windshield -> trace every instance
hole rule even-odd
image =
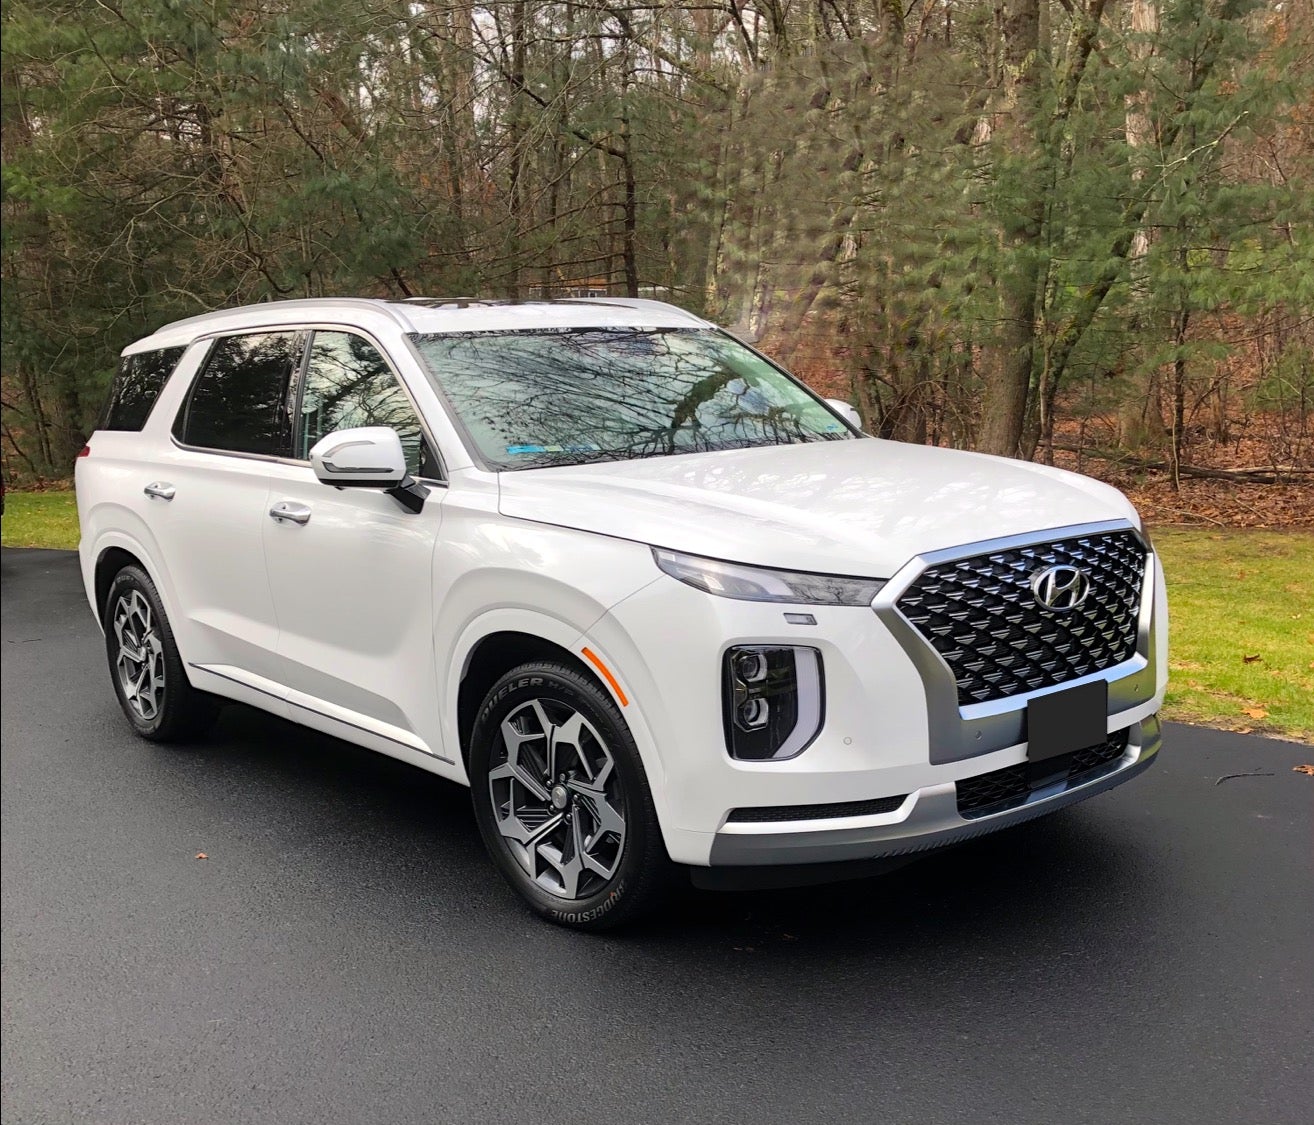
[[[430,371],[486,461],[498,469],[519,469],[735,448],[854,438],[854,432],[806,389],[745,346],[715,330],[587,329],[424,335],[413,338]]]

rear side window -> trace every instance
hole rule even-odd
[[[175,435],[186,445],[233,452],[272,455],[286,454],[288,441],[287,391],[294,368],[299,365],[305,338],[302,332],[290,331],[223,337],[215,342],[175,426]]]
[[[182,346],[124,356],[112,387],[109,400],[100,428],[104,430],[127,431],[141,431],[163,388],[185,350]]]

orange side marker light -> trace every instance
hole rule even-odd
[[[628,698],[612,673],[597,655],[589,647],[583,647],[582,653],[597,669],[612,689],[623,707],[628,706]]]

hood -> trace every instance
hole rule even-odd
[[[1140,524],[1131,505],[1117,490],[1077,474],[1003,458],[876,439],[864,439],[700,453],[582,466],[513,471],[500,474],[500,511],[506,515],[618,537],[698,555],[779,568],[885,578],[917,554],[992,538],[1121,518]]]

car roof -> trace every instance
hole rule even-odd
[[[420,298],[397,300],[362,298],[331,298],[276,301],[216,311],[173,322],[124,349],[124,355],[185,344],[209,334],[288,325],[324,323],[363,328],[398,327],[404,332],[418,334],[602,327],[662,328],[711,328],[711,323],[666,302],[633,298],[576,298],[553,300],[495,300],[476,298]]]

